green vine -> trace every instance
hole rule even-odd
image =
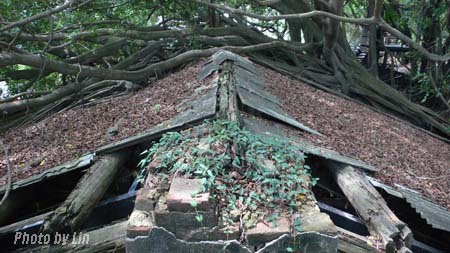
[[[310,168],[304,164],[305,156],[298,148],[282,140],[254,134],[240,128],[236,122],[216,120],[183,132],[171,132],[166,134],[149,149],[144,152],[145,157],[140,163],[143,169],[148,169],[150,161],[157,165],[149,172],[167,177],[176,172],[190,178],[200,179],[202,183],[202,192],[211,191],[214,199],[218,204],[223,224],[230,225],[236,221],[236,216],[250,223],[252,219],[257,222],[263,219],[276,225],[276,221],[281,213],[294,214],[302,204],[311,187],[316,183],[317,179],[311,177]],[[297,232],[301,231],[300,219],[294,219],[293,224],[293,230]],[[252,225],[246,224],[246,228]]]

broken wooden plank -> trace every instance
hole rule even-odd
[[[338,249],[340,252],[351,253],[372,253],[381,252],[381,251],[370,245],[367,238],[364,237],[344,229],[337,227],[339,240],[338,245]]]
[[[330,172],[345,195],[366,225],[371,235],[380,237],[387,252],[396,252],[400,250],[408,251],[412,244],[413,236],[411,231],[406,224],[399,219],[389,208],[383,198],[365,177],[362,173],[350,166],[342,165],[338,165],[334,163],[327,163]]]
[[[264,89],[258,86],[249,80],[246,80],[241,77],[236,76],[236,84],[241,88],[245,89],[249,92],[258,96],[270,102],[270,103],[274,103],[278,105],[282,104],[281,103],[278,98],[264,90]]]
[[[41,222],[48,217],[54,212],[50,211],[33,217],[10,224],[2,227],[0,227],[0,235],[5,235],[25,228],[33,224],[39,223]]]
[[[274,102],[278,104],[280,103],[279,99],[264,89],[265,85],[265,79],[263,74],[262,73],[260,74],[252,73],[240,67],[241,66],[234,65],[234,71],[235,81],[236,81],[238,85],[247,86],[251,86],[251,88],[257,89],[262,93],[268,97]]]
[[[44,171],[42,173],[29,177],[25,179],[14,182],[11,187],[11,190],[14,190],[49,178],[55,176],[74,170],[85,167],[91,164],[95,155],[92,153],[87,153],[79,158],[62,164]],[[0,189],[0,195],[5,191],[6,187],[2,186]]]
[[[235,75],[239,77],[242,77],[250,81],[254,84],[262,88],[264,87],[265,79],[264,75],[258,71],[258,73],[253,73],[243,68],[238,65],[237,64],[234,68]]]
[[[219,70],[220,68],[221,67],[214,62],[211,62],[207,64],[203,65],[199,73],[198,78],[200,80],[202,80],[209,76],[213,73]]]
[[[91,167],[81,179],[77,186],[66,199],[45,221],[43,227],[43,233],[53,234],[57,232],[74,232],[78,230],[86,219],[92,210],[103,196],[113,181],[117,172],[127,159],[128,152],[123,151],[106,155],[102,157],[97,161]]]
[[[251,72],[259,75],[260,74],[258,70],[254,64],[249,60],[237,54],[224,50],[220,50],[213,54],[212,59],[215,64],[220,65],[225,61],[231,61],[235,64]]]
[[[354,166],[372,172],[376,172],[380,170],[372,165],[367,164],[362,161],[345,156],[342,155],[335,151],[319,147],[307,141],[299,138],[290,142],[297,146],[298,146],[301,150],[308,154],[318,156],[327,159],[331,161],[342,163]]]
[[[217,71],[222,68],[221,65],[226,61],[232,61],[235,65],[239,66],[243,69],[256,74],[260,76],[261,74],[252,62],[237,54],[227,51],[223,50],[219,50],[219,51],[212,55],[211,60],[205,63],[202,67],[199,73],[199,80],[202,80],[209,76],[213,73]]]
[[[229,99],[228,88],[225,84],[226,80],[223,79],[225,78],[222,74],[219,79],[219,94],[218,98],[219,100],[219,105],[218,118],[221,119],[226,119],[227,117],[228,101]]]

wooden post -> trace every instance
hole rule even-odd
[[[103,196],[113,181],[116,174],[119,169],[124,163],[127,157],[127,152],[123,151],[105,155],[95,162],[81,179],[75,188],[67,198],[45,221],[41,232],[51,234],[58,232],[75,232],[80,228],[92,210]]]
[[[365,177],[362,173],[350,166],[343,165],[339,165],[335,163],[329,163],[327,167],[329,168],[331,173],[339,186],[354,208],[362,219],[366,224],[371,235],[376,236],[380,236],[387,252],[408,252],[413,240],[412,233],[405,223],[400,220],[389,208],[383,198]]]

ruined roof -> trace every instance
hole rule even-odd
[[[125,96],[113,98],[95,105],[76,108],[61,112],[35,124],[17,129],[12,129],[0,134],[0,137],[9,148],[10,160],[13,166],[13,181],[36,175],[48,169],[77,158],[102,146],[120,141],[149,129],[166,120],[170,119],[179,112],[186,110],[186,108],[176,106],[184,100],[195,100],[208,84],[208,80],[198,81],[196,74],[200,69],[201,62],[196,62],[175,73],[150,84],[147,88]],[[6,184],[6,160],[2,155],[0,162],[0,185]]]
[[[445,173],[449,169],[450,146],[400,121],[376,112],[360,104],[312,88],[301,82],[253,63],[246,59],[233,55],[235,63],[233,79],[236,83],[236,92],[240,100],[242,125],[253,131],[273,136],[278,135],[287,137],[305,153],[364,169],[369,174],[381,169],[374,175],[385,183],[394,186],[398,183],[409,188],[421,190],[427,198],[445,207],[449,207],[446,197],[450,186]],[[114,99],[100,104],[66,111],[17,132],[7,132],[1,135],[16,146],[12,146],[15,166],[28,169],[18,169],[15,175],[17,179],[37,174],[63,162],[69,161],[58,168],[78,168],[91,162],[95,153],[107,153],[115,150],[127,148],[158,137],[164,132],[180,129],[182,125],[196,125],[204,119],[217,116],[221,107],[213,72],[219,69],[217,65],[228,59],[225,54],[216,54],[216,61],[194,64],[157,82],[136,94]],[[438,217],[447,217],[448,211],[425,200],[417,194],[411,195],[409,190],[402,195],[431,226],[446,229],[448,224]],[[44,159],[34,166],[26,167],[30,159],[41,156],[45,154]],[[405,171],[418,177],[429,178],[418,182],[417,178],[405,178]],[[428,170],[437,170],[440,175],[432,179]],[[433,184],[436,179],[444,185],[438,188]],[[436,210],[440,214],[432,218],[432,210]],[[435,192],[428,195],[421,187]],[[110,133],[111,127],[115,129],[115,134]],[[51,169],[50,174],[58,170]],[[426,164],[432,168],[425,168]],[[436,226],[440,222],[444,224]]]
[[[439,205],[450,208],[450,145],[406,124],[398,119],[378,113],[368,107],[314,88],[300,81],[240,58],[236,58],[239,95],[242,102],[260,112],[304,131],[289,131],[293,135],[303,137],[314,145],[338,152],[342,155],[360,160],[380,170],[374,177],[389,185],[399,184],[418,191]],[[106,149],[118,141],[134,136],[172,117],[184,108],[177,106],[182,98],[188,99],[209,82],[203,79],[216,70],[228,56],[222,52],[209,62],[197,62],[152,84],[138,93],[113,99],[96,105],[74,109],[62,112],[31,126],[20,129],[14,129],[0,134],[10,149],[14,180],[28,177],[79,157],[87,152],[106,145]],[[4,158],[0,163],[0,184],[6,183]],[[107,134],[111,127],[116,127],[120,130],[115,135]],[[250,73],[259,70],[260,76]]]

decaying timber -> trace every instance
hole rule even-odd
[[[353,253],[370,253],[381,252],[375,248],[375,247],[368,244],[366,238],[359,235],[351,232],[347,230],[337,227],[339,236],[338,249],[340,252]]]
[[[402,252],[408,252],[406,248],[410,248],[413,240],[413,236],[411,231],[405,223],[403,222],[391,211],[382,197],[364,176],[355,169],[350,166],[331,164],[328,166],[330,172],[349,201],[366,224],[370,233],[374,236],[379,236],[383,243],[387,252],[396,252],[396,250],[405,250]]]
[[[73,232],[78,230],[97,203],[103,196],[114,179],[117,172],[127,159],[127,152],[122,151],[102,156],[97,162],[96,162],[82,178],[75,189],[71,193],[63,204],[55,210],[55,212],[44,222],[43,229],[44,233],[52,234],[58,232]]]
[[[38,222],[40,222],[50,216],[53,212],[51,211],[23,220],[10,224],[6,226],[0,227],[0,235],[4,235],[18,231],[24,227],[30,224],[34,224]]]

